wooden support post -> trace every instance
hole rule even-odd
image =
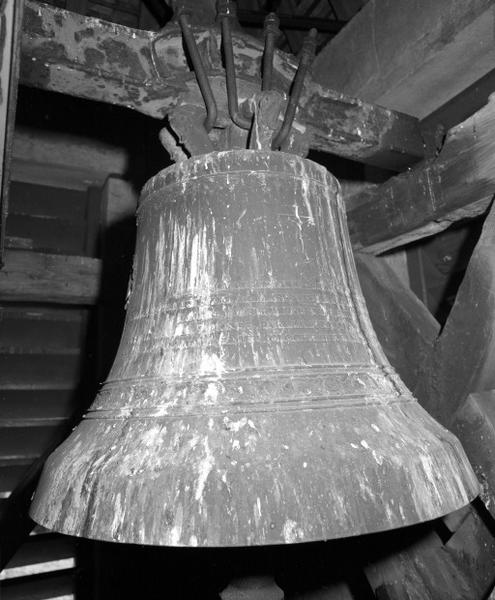
[[[482,486],[481,498],[490,512],[495,518],[495,390],[489,391],[470,394],[454,416],[452,429],[459,438]]]
[[[17,127],[14,135],[12,153],[12,171],[15,181],[84,191],[91,185],[102,186],[109,174],[116,176],[122,176],[128,168],[129,157],[125,148],[114,146],[78,136],[60,134]]]
[[[439,331],[439,324],[419,299],[404,283],[387,263],[377,257],[356,253],[355,257],[360,283],[374,329],[387,357],[403,381],[413,393],[422,377],[426,359],[430,356],[433,345]]]
[[[2,266],[6,231],[6,222],[8,211],[8,189],[10,173],[11,149],[13,136],[19,72],[19,54],[21,35],[21,29],[23,9],[23,3],[15,0],[5,0],[0,3],[0,267]]]
[[[429,524],[412,528],[407,532],[393,532],[381,535],[381,545],[376,548],[377,552],[365,569],[370,584],[378,600],[481,600],[487,596],[495,582],[495,542],[492,531],[488,528],[475,507],[470,506],[468,515],[453,535],[444,544],[435,530],[435,525]]]
[[[379,253],[441,231],[457,220],[477,216],[486,211],[495,192],[495,98],[491,98],[488,104],[480,111],[450,131],[441,152],[436,159],[422,163],[411,170],[390,179],[378,187],[365,189],[351,198],[355,206],[347,213],[350,235],[354,246],[372,253]]]
[[[484,224],[480,238],[473,252],[462,282],[457,293],[456,299],[440,336],[433,347],[427,370],[417,391],[419,399],[431,414],[447,427],[451,425],[454,414],[470,393],[495,389],[495,337],[494,333],[495,311],[495,207],[492,206]]]

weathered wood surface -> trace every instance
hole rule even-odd
[[[5,0],[0,3],[0,267],[3,260],[4,245],[6,230],[6,222],[8,211],[8,187],[10,176],[11,150],[14,127],[19,71],[19,63],[23,2],[17,2],[13,0]]]
[[[413,2],[406,0],[371,0],[366,5],[339,34],[330,41],[317,57],[314,66],[315,79],[325,85],[359,97],[368,102],[372,102],[422,118],[428,115],[491,70],[495,59],[495,47],[493,43],[493,0],[420,0]]]
[[[58,187],[69,189],[86,190],[89,185],[102,185],[110,173],[117,176],[124,174],[128,168],[129,157],[125,148],[114,146],[83,137],[30,130],[19,126],[15,131],[12,150],[12,174],[15,181]]]
[[[24,84],[105,102],[122,105],[159,119],[163,118],[173,107],[186,101],[203,107],[195,76],[189,69],[184,52],[179,28],[173,24],[160,33],[137,30],[72,13],[28,0],[26,4],[22,48],[21,80]],[[419,160],[425,154],[416,118],[365,103],[317,84],[308,78],[293,131],[293,136],[309,132],[311,147],[361,161],[398,170]],[[195,27],[195,34],[219,108],[218,125],[223,126],[229,123],[223,70],[220,49],[220,34],[217,28]],[[260,74],[263,43],[250,36],[235,32],[234,50],[240,102],[253,96],[260,86]],[[276,88],[286,92],[289,88],[296,69],[295,58],[277,50],[274,62],[274,77]]]
[[[357,270],[361,287],[375,332],[388,359],[406,385],[414,394],[418,381],[422,378],[425,362],[429,356],[439,331],[439,325],[424,305],[382,258],[356,253],[355,257]]]
[[[0,272],[0,299],[11,301],[31,301],[50,302],[68,304],[95,304],[98,298],[101,267],[101,261],[92,258],[45,254],[27,251],[9,250],[5,254],[5,266]]]
[[[495,390],[470,394],[455,414],[452,428],[460,440],[482,486],[481,498],[489,511],[495,518]]]
[[[441,231],[457,220],[477,216],[486,211],[495,192],[495,98],[491,98],[488,104],[474,115],[450,131],[438,157],[434,160],[422,162],[411,170],[394,177],[378,187],[367,189],[352,196],[354,207],[347,214],[351,239],[355,247],[362,248],[367,252],[377,253]]]
[[[457,293],[456,299],[440,336],[435,342],[428,368],[418,391],[418,396],[424,407],[443,424],[449,428],[455,412],[470,393],[495,389],[495,339],[493,325],[495,321],[495,207],[492,206],[484,224],[480,238],[473,252],[462,282]]]
[[[470,506],[468,515],[451,537],[443,542],[436,532],[434,524],[430,524],[417,528],[412,528],[407,532],[401,531],[389,533],[377,538],[375,552],[371,550],[368,555],[371,559],[364,571],[378,600],[482,600],[490,592],[495,582],[495,542],[493,536],[476,507]]]

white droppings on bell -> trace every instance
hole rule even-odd
[[[230,431],[237,433],[244,427],[248,424],[248,420],[247,417],[243,417],[237,421],[233,421],[228,418],[229,417],[224,417],[223,421],[225,428],[229,430]]]
[[[303,531],[298,525],[296,521],[288,519],[284,523],[282,533],[285,542],[289,544],[294,543],[302,539],[303,535]]]
[[[203,441],[204,449],[204,457],[198,464],[198,474],[195,495],[195,499],[201,504],[203,499],[204,489],[209,475],[215,464],[215,459],[209,446],[208,436],[205,436]]]
[[[312,208],[310,202],[310,196],[311,192],[310,191],[309,180],[308,176],[303,176],[301,180],[302,194],[302,198],[306,208],[307,212],[307,218],[310,225],[315,226],[315,220],[313,214]]]
[[[199,375],[203,375],[212,374],[219,378],[224,374],[225,370],[224,364],[217,354],[213,353],[211,354],[205,353],[201,358],[199,369]]]

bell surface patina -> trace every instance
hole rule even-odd
[[[286,153],[250,150],[234,150],[203,155],[165,169],[145,184],[138,213],[138,236],[127,315],[120,347],[109,377],[81,423],[47,461],[30,513],[35,521],[48,528],[72,535],[120,542],[175,546],[234,546],[280,544],[322,540],[386,530],[433,519],[464,506],[478,494],[478,482],[457,439],[424,411],[388,364],[373,332],[355,271],[338,182],[320,165]]]

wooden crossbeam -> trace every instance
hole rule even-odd
[[[85,257],[44,254],[30,251],[14,250],[7,250],[5,254],[5,266],[0,271],[0,299],[5,301],[46,302],[89,305],[96,304],[99,292],[101,269],[101,260]]]
[[[456,299],[444,327],[431,352],[421,385],[417,389],[418,397],[425,408],[446,427],[450,427],[454,414],[470,394],[495,389],[495,338],[493,334],[493,324],[495,320],[495,207],[492,207],[485,221],[480,238],[473,252],[462,282],[457,292]]]
[[[390,179],[380,186],[365,189],[352,197],[352,208],[348,212],[348,223],[352,241],[355,247],[360,247],[371,253],[379,253],[441,231],[457,220],[476,216],[485,212],[495,193],[495,99],[492,98],[484,108],[449,132],[442,150],[436,159],[422,162],[411,170]]]
[[[188,101],[201,106],[202,102],[194,74],[190,71],[178,26],[172,24],[159,33],[129,28],[27,0],[25,8],[24,31],[22,42],[21,83],[39,88],[124,106],[161,120],[177,104]],[[297,133],[309,132],[310,147],[370,164],[399,170],[420,160],[425,155],[418,121],[413,117],[368,104],[320,85],[308,78],[293,131]],[[220,34],[217,28],[195,27],[196,37],[219,109],[218,124],[223,127],[229,123],[223,68],[220,49],[221,43]],[[241,101],[251,97],[259,90],[263,42],[237,31],[234,36],[234,50],[239,97]],[[274,62],[274,78],[277,88],[285,92],[289,90],[296,68],[295,58],[277,50]]]
[[[23,2],[2,2],[0,6],[0,22],[1,26],[0,41],[0,266],[3,260],[6,232],[6,222],[8,211],[8,196],[11,160],[11,149],[14,130],[15,114],[19,73],[19,62],[21,31],[23,12]]]
[[[314,67],[314,76],[321,84],[343,90],[362,99],[423,118],[432,112],[489,72],[494,67],[495,47],[493,43],[493,0],[416,0],[370,0],[342,31],[330,41],[317,57]]]
[[[491,515],[495,518],[495,390],[471,393],[455,414],[452,429],[459,438],[474,470],[482,486],[481,497]]]

